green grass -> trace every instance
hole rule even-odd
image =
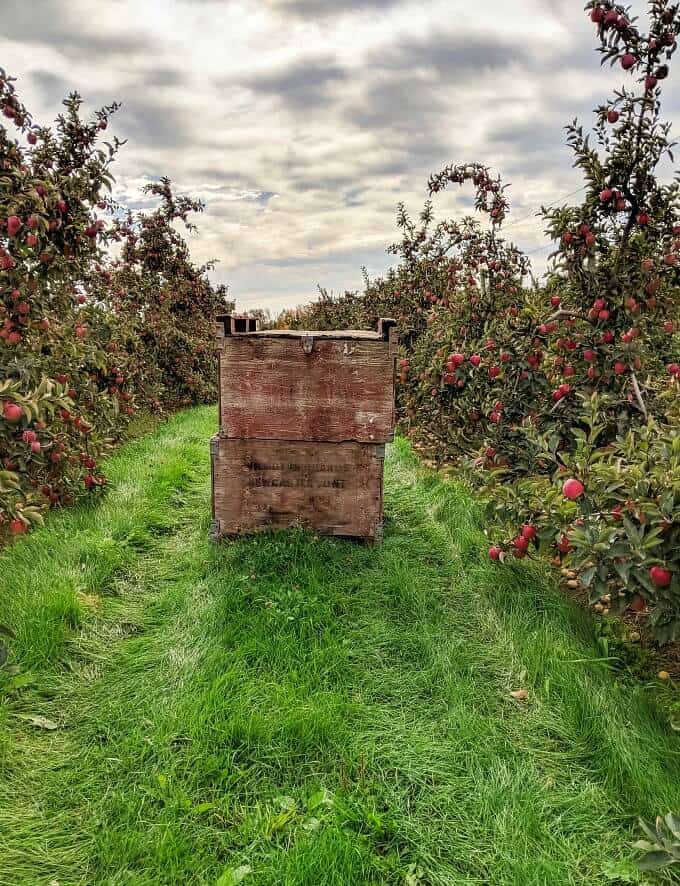
[[[680,743],[642,685],[616,676],[602,658],[587,614],[568,604],[536,565],[493,566],[487,559],[479,506],[463,488],[444,483],[419,465],[402,440],[392,447],[386,465],[386,542],[375,548],[293,532],[210,546],[208,440],[216,418],[213,408],[188,411],[119,451],[107,465],[112,485],[105,499],[49,518],[46,526],[0,555],[0,620],[16,632],[10,663],[22,669],[6,681],[0,708],[0,882],[1,886],[215,884],[225,872],[247,864],[246,886],[355,886],[359,884],[475,884],[543,886],[644,883],[630,861],[636,817],[680,809]],[[44,716],[60,727],[50,731],[32,726],[25,716]],[[530,692],[527,703],[515,702],[508,693],[523,686]]]

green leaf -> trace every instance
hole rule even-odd
[[[252,867],[249,865],[243,865],[236,868],[227,868],[216,882],[215,886],[236,886],[242,882],[245,878],[247,876],[252,873]]]
[[[633,884],[639,882],[639,878],[634,864],[629,861],[620,861],[607,864],[603,869],[602,873],[608,880],[613,881],[619,886],[619,884]]]
[[[59,725],[55,722],[47,718],[40,715],[27,715],[17,714],[16,716],[37,728],[52,731],[59,729]]]
[[[6,686],[8,692],[13,692],[26,686],[30,685],[35,682],[35,675],[29,672],[21,674],[21,673],[12,674]],[[11,669],[7,668],[6,671],[7,674]]]
[[[680,818],[669,812],[664,818],[665,823],[669,829],[678,840],[680,840]]]
[[[658,842],[659,838],[659,834],[644,820],[640,818],[639,820],[639,824],[642,829],[652,842],[655,846]]]
[[[307,803],[307,811],[313,811],[322,805],[333,806],[333,798],[329,791],[325,788],[321,788],[320,790],[311,795]]]
[[[649,871],[658,870],[674,863],[673,857],[667,852],[663,850],[655,850],[647,854],[637,861],[637,867],[643,871]]]
[[[580,575],[580,579],[585,588],[589,587],[594,577],[597,570],[597,566],[592,566],[583,571]]]
[[[630,520],[624,516],[623,519],[623,524],[627,535],[629,539],[634,546],[639,546],[642,540],[641,534]]]
[[[193,806],[191,808],[194,813],[198,815],[201,815],[214,810],[217,808],[213,803],[209,802],[205,802]]]

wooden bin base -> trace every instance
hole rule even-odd
[[[212,540],[258,531],[303,525],[321,534],[375,541],[382,538],[382,518],[384,446],[350,442],[328,443],[289,441],[228,439],[218,435],[211,439],[213,507]]]

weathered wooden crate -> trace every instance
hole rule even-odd
[[[384,443],[393,440],[395,363],[397,336],[394,320],[380,320],[377,332],[347,330],[330,332],[258,331],[247,317],[224,315],[217,318],[217,344],[219,356],[219,433],[212,441],[213,539],[269,528],[283,528],[301,524],[323,534],[377,541],[382,536]]]
[[[270,528],[286,528],[300,524],[322,534],[376,541],[382,537],[382,515],[384,446],[351,442],[331,443],[224,438],[218,434],[211,440],[213,494],[212,535],[213,540]]]
[[[282,330],[236,333],[232,331],[233,319],[228,315],[217,318],[217,337],[219,358],[220,434],[229,438],[295,440],[334,442],[348,441],[381,444],[392,440],[394,431],[394,378],[397,332],[393,320],[380,320],[378,332],[358,331],[306,332]]]

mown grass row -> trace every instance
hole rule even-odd
[[[104,501],[50,519],[46,527],[0,555],[0,619],[16,632],[11,663],[20,668],[0,705],[0,885],[5,886],[120,884],[253,884],[513,884],[517,885],[647,883],[631,863],[636,817],[680,808],[680,742],[642,684],[616,677],[595,641],[589,616],[564,600],[541,569],[523,562],[501,569],[488,562],[479,506],[462,487],[446,484],[419,465],[403,440],[393,446],[387,461],[386,501],[389,518],[384,545],[373,548],[292,532],[210,546],[208,442],[215,411],[199,408],[175,417],[151,435],[128,445],[109,462],[112,489]],[[42,716],[58,729],[40,729],[24,718]],[[509,695],[521,687],[529,692],[523,703]]]

